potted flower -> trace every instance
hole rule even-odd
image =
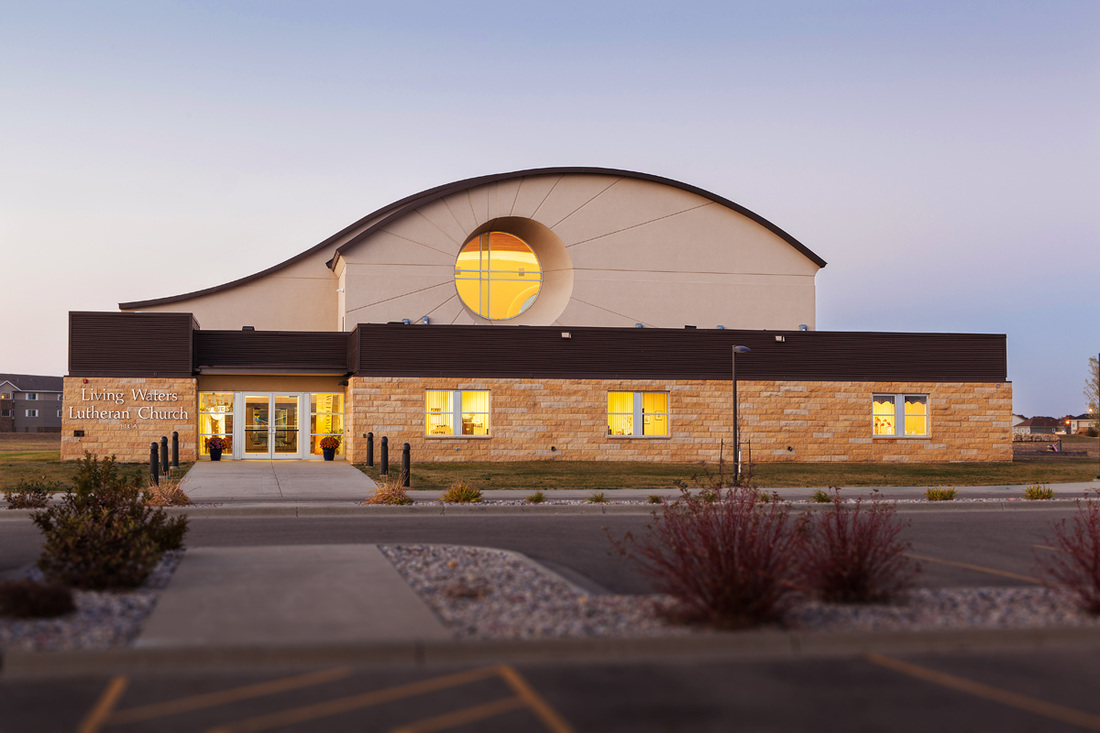
[[[214,436],[206,440],[206,446],[209,452],[211,461],[220,461],[222,453],[228,446],[228,441],[223,438],[218,436]]]
[[[320,445],[323,455],[325,461],[330,461],[334,460],[335,452],[340,446],[340,438],[336,436],[326,436],[320,441]]]

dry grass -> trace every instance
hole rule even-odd
[[[182,473],[178,475],[162,476],[159,484],[150,485],[149,490],[150,498],[145,502],[150,506],[186,506],[192,503],[188,496],[181,490],[180,485],[183,476]]]
[[[400,477],[391,476],[387,479],[376,479],[378,487],[373,494],[362,503],[374,505],[403,505],[412,504],[413,500],[408,497],[406,489],[402,486]]]

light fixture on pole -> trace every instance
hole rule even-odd
[[[733,345],[732,350],[731,362],[733,419],[733,447],[735,454],[735,480],[739,485],[741,474],[741,455],[739,439],[738,420],[738,400],[737,391],[736,358],[737,354],[744,354],[752,351],[749,347],[741,345]]]

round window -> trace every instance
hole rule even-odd
[[[532,305],[538,296],[542,282],[542,270],[538,259],[531,247],[523,240],[511,234],[493,231],[475,236],[462,247],[458,256],[455,269],[455,281],[458,293],[464,304],[480,316],[489,319],[509,319],[520,315]]]

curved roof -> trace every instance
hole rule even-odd
[[[667,185],[700,196],[737,212],[773,232],[818,266],[825,267],[826,261],[776,225],[737,203],[695,186],[656,175],[618,169],[595,167],[551,167],[492,174],[453,182],[422,191],[389,204],[360,219],[307,250],[285,261],[251,275],[217,286],[179,295],[156,299],[118,304],[121,310],[131,310],[174,303],[227,290],[267,276],[331,246],[342,237],[373,220],[377,221],[338,247],[327,264],[331,268],[338,256],[395,220],[422,206],[455,193],[480,186],[518,178],[553,175],[603,175],[634,179]]]

